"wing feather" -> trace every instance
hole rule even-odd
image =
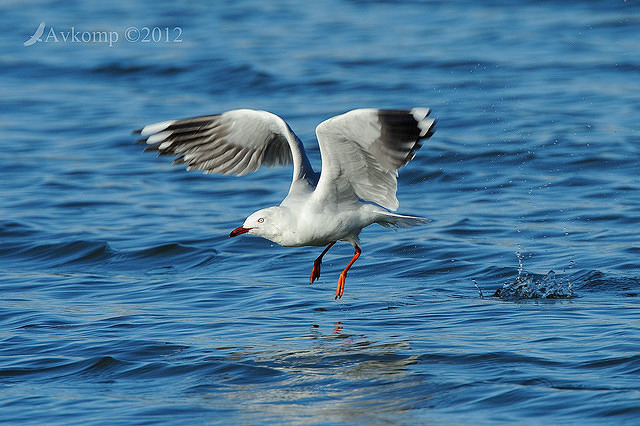
[[[179,120],[166,121],[148,125],[141,129],[134,131],[143,137],[138,141],[146,144],[144,151],[155,151],[160,155],[175,156],[173,164],[185,164],[188,170],[200,170],[206,173],[241,175],[256,171],[261,165],[276,166],[294,164],[294,180],[314,174],[301,142],[283,119],[274,114],[264,111],[243,109],[229,111],[216,115],[209,115]]]
[[[397,183],[397,170],[412,160],[416,152],[421,146],[419,141],[429,138],[434,131],[435,120],[428,118],[429,108],[415,108],[410,110],[357,109],[329,119],[321,123],[316,129],[322,157],[322,170],[317,192],[319,197],[323,197],[329,200],[342,201],[352,199],[360,199],[376,203],[390,210],[396,210],[399,204],[396,197]]]

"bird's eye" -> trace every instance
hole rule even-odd
[[[264,222],[264,218],[260,218],[256,221],[259,223],[263,223]]]

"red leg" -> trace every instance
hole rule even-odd
[[[313,267],[310,278],[310,284],[311,284],[320,277],[320,270],[322,259],[323,257],[334,244],[336,244],[336,240],[335,242],[330,243],[319,256],[315,259]]]
[[[355,248],[355,252],[353,257],[349,263],[346,267],[340,274],[338,284],[337,286],[335,299],[341,298],[343,294],[344,290],[345,282],[347,273],[350,268],[355,262],[359,258],[361,251],[360,247],[356,245]]]

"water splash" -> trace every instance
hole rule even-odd
[[[546,275],[525,273],[523,262],[524,256],[519,252],[515,252],[518,259],[518,274],[513,282],[504,283],[502,288],[498,289],[492,297],[499,297],[503,299],[567,299],[575,297],[573,290],[571,281],[562,277],[557,276],[555,272],[551,269]]]
[[[504,283],[502,288],[498,289],[493,296],[505,299],[566,299],[575,297],[571,282],[561,277],[558,277],[552,269],[547,274],[543,275],[525,273],[519,274],[513,282]]]

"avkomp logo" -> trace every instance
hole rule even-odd
[[[68,31],[56,30],[53,26],[46,30],[46,24],[43,20],[39,25],[34,33],[28,40],[23,43],[24,46],[30,46],[38,42],[51,43],[101,43],[108,44],[110,48],[118,41],[119,35],[117,31],[79,31],[73,25]]]
[[[182,27],[160,27],[156,26],[152,27],[145,26],[139,27],[129,27],[122,32],[122,37],[119,31],[111,31],[101,30],[97,31],[77,30],[73,25],[70,29],[64,30],[60,30],[51,26],[47,28],[46,24],[43,20],[38,26],[34,33],[28,40],[23,43],[25,47],[33,45],[37,43],[99,43],[106,44],[111,48],[120,39],[125,40],[130,43],[182,43]]]
[[[29,46],[36,43],[36,42],[40,42],[42,41],[41,36],[43,35],[45,27],[45,22],[41,22],[35,32],[30,38],[29,40],[28,40],[23,43],[24,46]]]

